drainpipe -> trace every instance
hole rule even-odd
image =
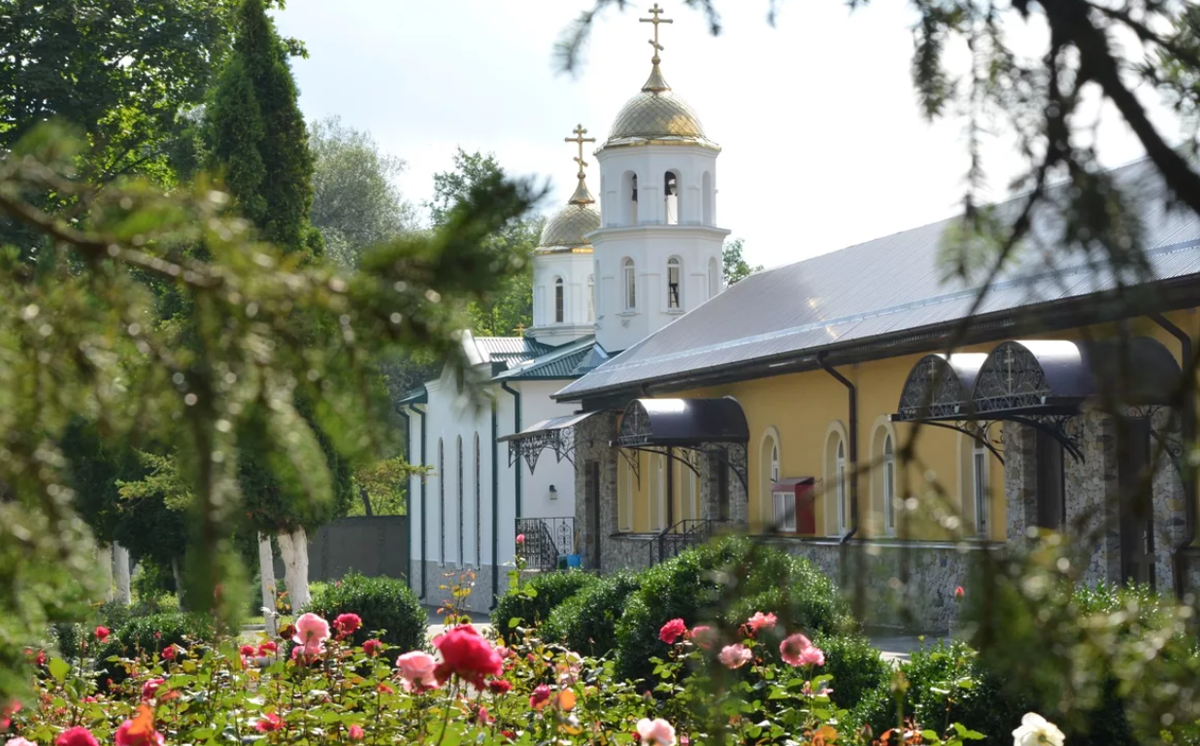
[[[411,446],[411,416],[403,410],[403,406],[396,406],[396,412],[404,421],[405,437],[403,449],[403,456],[405,464],[410,464]],[[411,535],[411,510],[407,510],[410,521],[410,544],[406,553],[406,578],[412,589],[412,558]],[[411,487],[412,479],[411,475],[405,488],[405,505],[411,505]]]
[[[420,600],[426,600],[427,526],[426,506],[427,486],[426,474],[421,475],[420,498],[420,514],[421,518],[420,535],[421,559],[421,591],[419,595]],[[417,408],[415,404],[409,404],[409,408],[415,413],[420,415],[420,440],[421,462],[423,467],[427,465],[426,457],[427,411],[423,411]]]
[[[848,393],[848,406],[849,472],[852,476],[849,488],[850,502],[850,529],[839,541],[843,579],[849,568],[847,549],[849,540],[855,536],[859,528],[858,471],[858,412],[857,389],[854,384],[827,363],[824,354],[818,356],[818,361],[822,369],[846,388]],[[857,618],[862,618],[865,604],[865,587],[863,583],[863,567],[854,573],[854,586],[853,608]]]
[[[500,385],[502,389],[512,395],[514,400],[514,433],[519,433],[522,427],[521,420],[521,395],[520,391],[514,389],[509,386],[506,381]],[[515,488],[515,517],[522,517],[522,472],[519,460],[515,464],[514,480]]]
[[[491,407],[491,460],[492,526],[492,602],[488,610],[494,610],[498,604],[499,588],[499,575],[498,546],[499,534],[497,517],[499,501],[498,496],[499,480],[498,457],[498,412],[497,403],[493,400]]]
[[[1185,553],[1194,541],[1197,523],[1197,479],[1196,470],[1187,457],[1189,450],[1195,443],[1197,423],[1195,393],[1185,386],[1181,432],[1184,450],[1184,461],[1182,465],[1182,478],[1185,495],[1185,525],[1184,536],[1172,550],[1174,584],[1177,597],[1182,599],[1187,592]],[[1193,356],[1192,340],[1189,335],[1161,314],[1152,314],[1150,318],[1180,342],[1182,367],[1188,366]]]

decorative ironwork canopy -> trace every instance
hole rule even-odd
[[[557,463],[565,459],[574,464],[573,455],[575,447],[574,434],[574,426],[586,419],[595,413],[584,413],[557,417],[540,421],[517,433],[498,438],[497,442],[508,442],[510,467],[519,458],[524,458],[532,472],[541,453],[548,448],[554,451]]]
[[[948,359],[934,354],[920,359],[908,376],[894,421],[923,422],[962,431],[985,445],[1003,461],[997,441],[989,432],[997,422],[1015,422],[1033,427],[1054,436],[1076,460],[1083,460],[1074,419],[1088,402],[1100,401],[1141,409],[1165,406],[1178,383],[1180,368],[1172,355],[1161,343],[1148,337],[1116,341],[1038,340],[1002,342],[989,354],[957,354]]]
[[[732,468],[746,489],[747,483],[747,448],[749,433],[746,417],[739,403],[731,398],[714,399],[637,399],[630,402],[624,410],[613,446],[618,447],[640,481],[640,468],[631,451],[647,451],[661,454],[684,465],[700,476],[699,466],[690,458],[679,458],[673,451],[714,454],[717,459]]]

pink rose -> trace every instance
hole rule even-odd
[[[518,534],[515,539],[516,545],[523,545],[525,542],[525,534]]]
[[[365,732],[363,728],[357,724],[355,725],[351,725],[347,732],[351,741],[359,741],[365,739]]]
[[[35,743],[20,736],[9,739],[5,744],[5,746],[37,746]]]
[[[151,678],[144,683],[142,688],[141,695],[143,700],[149,700],[155,697],[159,688],[165,683],[165,679],[161,678]]]
[[[772,613],[764,614],[761,612],[756,612],[746,623],[747,627],[755,633],[766,630],[770,630],[775,627],[777,620],[776,615]]]
[[[440,652],[443,660],[434,672],[440,681],[446,681],[452,673],[481,688],[486,677],[500,677],[503,669],[503,659],[491,644],[470,624],[456,626],[433,640],[433,644]]]
[[[824,652],[816,646],[811,646],[802,652],[801,657],[803,664],[808,665],[823,666],[825,662]]]
[[[296,643],[307,647],[311,649],[328,639],[330,635],[330,627],[328,622],[319,616],[310,612],[302,615],[295,623],[296,632],[292,639]]]
[[[55,746],[99,746],[96,739],[87,728],[80,726],[76,726],[63,731],[55,740]]]
[[[965,592],[962,586],[957,586],[955,590],[954,595],[956,601],[960,601],[964,598]]]
[[[710,649],[716,641],[716,635],[712,628],[706,625],[698,625],[691,630],[691,638],[694,643],[705,649]]]
[[[550,688],[545,684],[539,684],[533,691],[530,697],[530,707],[535,710],[539,710],[550,700],[551,694]]]
[[[718,659],[722,664],[731,669],[736,669],[741,667],[747,663],[752,659],[752,652],[743,645],[739,643],[735,643],[724,647],[718,655]]]
[[[382,650],[383,645],[382,642],[376,639],[369,639],[364,642],[362,646],[363,652],[369,657],[376,657]]]
[[[399,656],[396,662],[400,676],[404,679],[406,690],[411,691],[415,688],[435,688],[438,683],[435,674],[437,663],[434,657],[423,651],[412,651]]]
[[[679,637],[687,633],[687,629],[686,625],[682,619],[677,618],[669,621],[661,627],[659,635],[660,640],[669,645],[674,644]]]
[[[637,732],[643,744],[657,743],[661,746],[673,746],[676,742],[675,731],[672,725],[665,720],[661,719],[650,720],[643,717],[637,724]]]
[[[781,642],[780,647],[781,656],[785,662],[793,666],[810,665],[824,665],[824,652],[813,646],[810,640],[802,634],[794,633]]]

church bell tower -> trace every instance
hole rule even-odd
[[[617,115],[606,142],[595,152],[601,175],[601,226],[590,235],[595,258],[597,342],[609,353],[624,350],[722,291],[722,248],[729,231],[716,227],[716,161],[721,148],[706,137],[696,112],[671,90],[660,69],[659,25],[673,21],[660,17],[662,10],[655,4],[645,22],[654,24],[652,70],[640,93],[628,101]]]

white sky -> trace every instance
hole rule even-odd
[[[930,126],[920,115],[910,77],[913,13],[899,0],[879,0],[852,14],[840,0],[782,0],[776,29],[766,23],[767,0],[718,0],[725,31],[714,39],[700,14],[677,0],[659,0],[674,24],[662,27],[663,72],[674,91],[696,109],[709,137],[720,144],[718,223],[745,240],[748,260],[770,266],[791,262],[956,214],[967,164],[960,120],[949,119]],[[311,58],[292,63],[308,119],[340,114],[345,124],[369,131],[384,150],[408,161],[399,186],[416,203],[431,196],[433,173],[450,168],[455,146],[494,152],[507,171],[550,179],[554,190],[542,210],[556,209],[573,189],[574,146],[562,143],[579,121],[602,142],[619,108],[639,90],[649,71],[651,25],[638,23],[650,2],[631,3],[627,12],[607,11],[596,27],[577,78],[556,71],[552,49],[560,33],[592,0],[339,0],[290,0],[276,19],[282,33],[305,41]],[[1141,155],[1141,149],[1123,123],[1109,115],[1099,137],[1104,163],[1117,166]],[[1000,138],[989,147],[987,166],[997,199],[1022,164],[1010,141]],[[1020,30],[1030,52],[1038,52],[1040,33]],[[592,191],[598,188],[595,164],[589,153]]]

